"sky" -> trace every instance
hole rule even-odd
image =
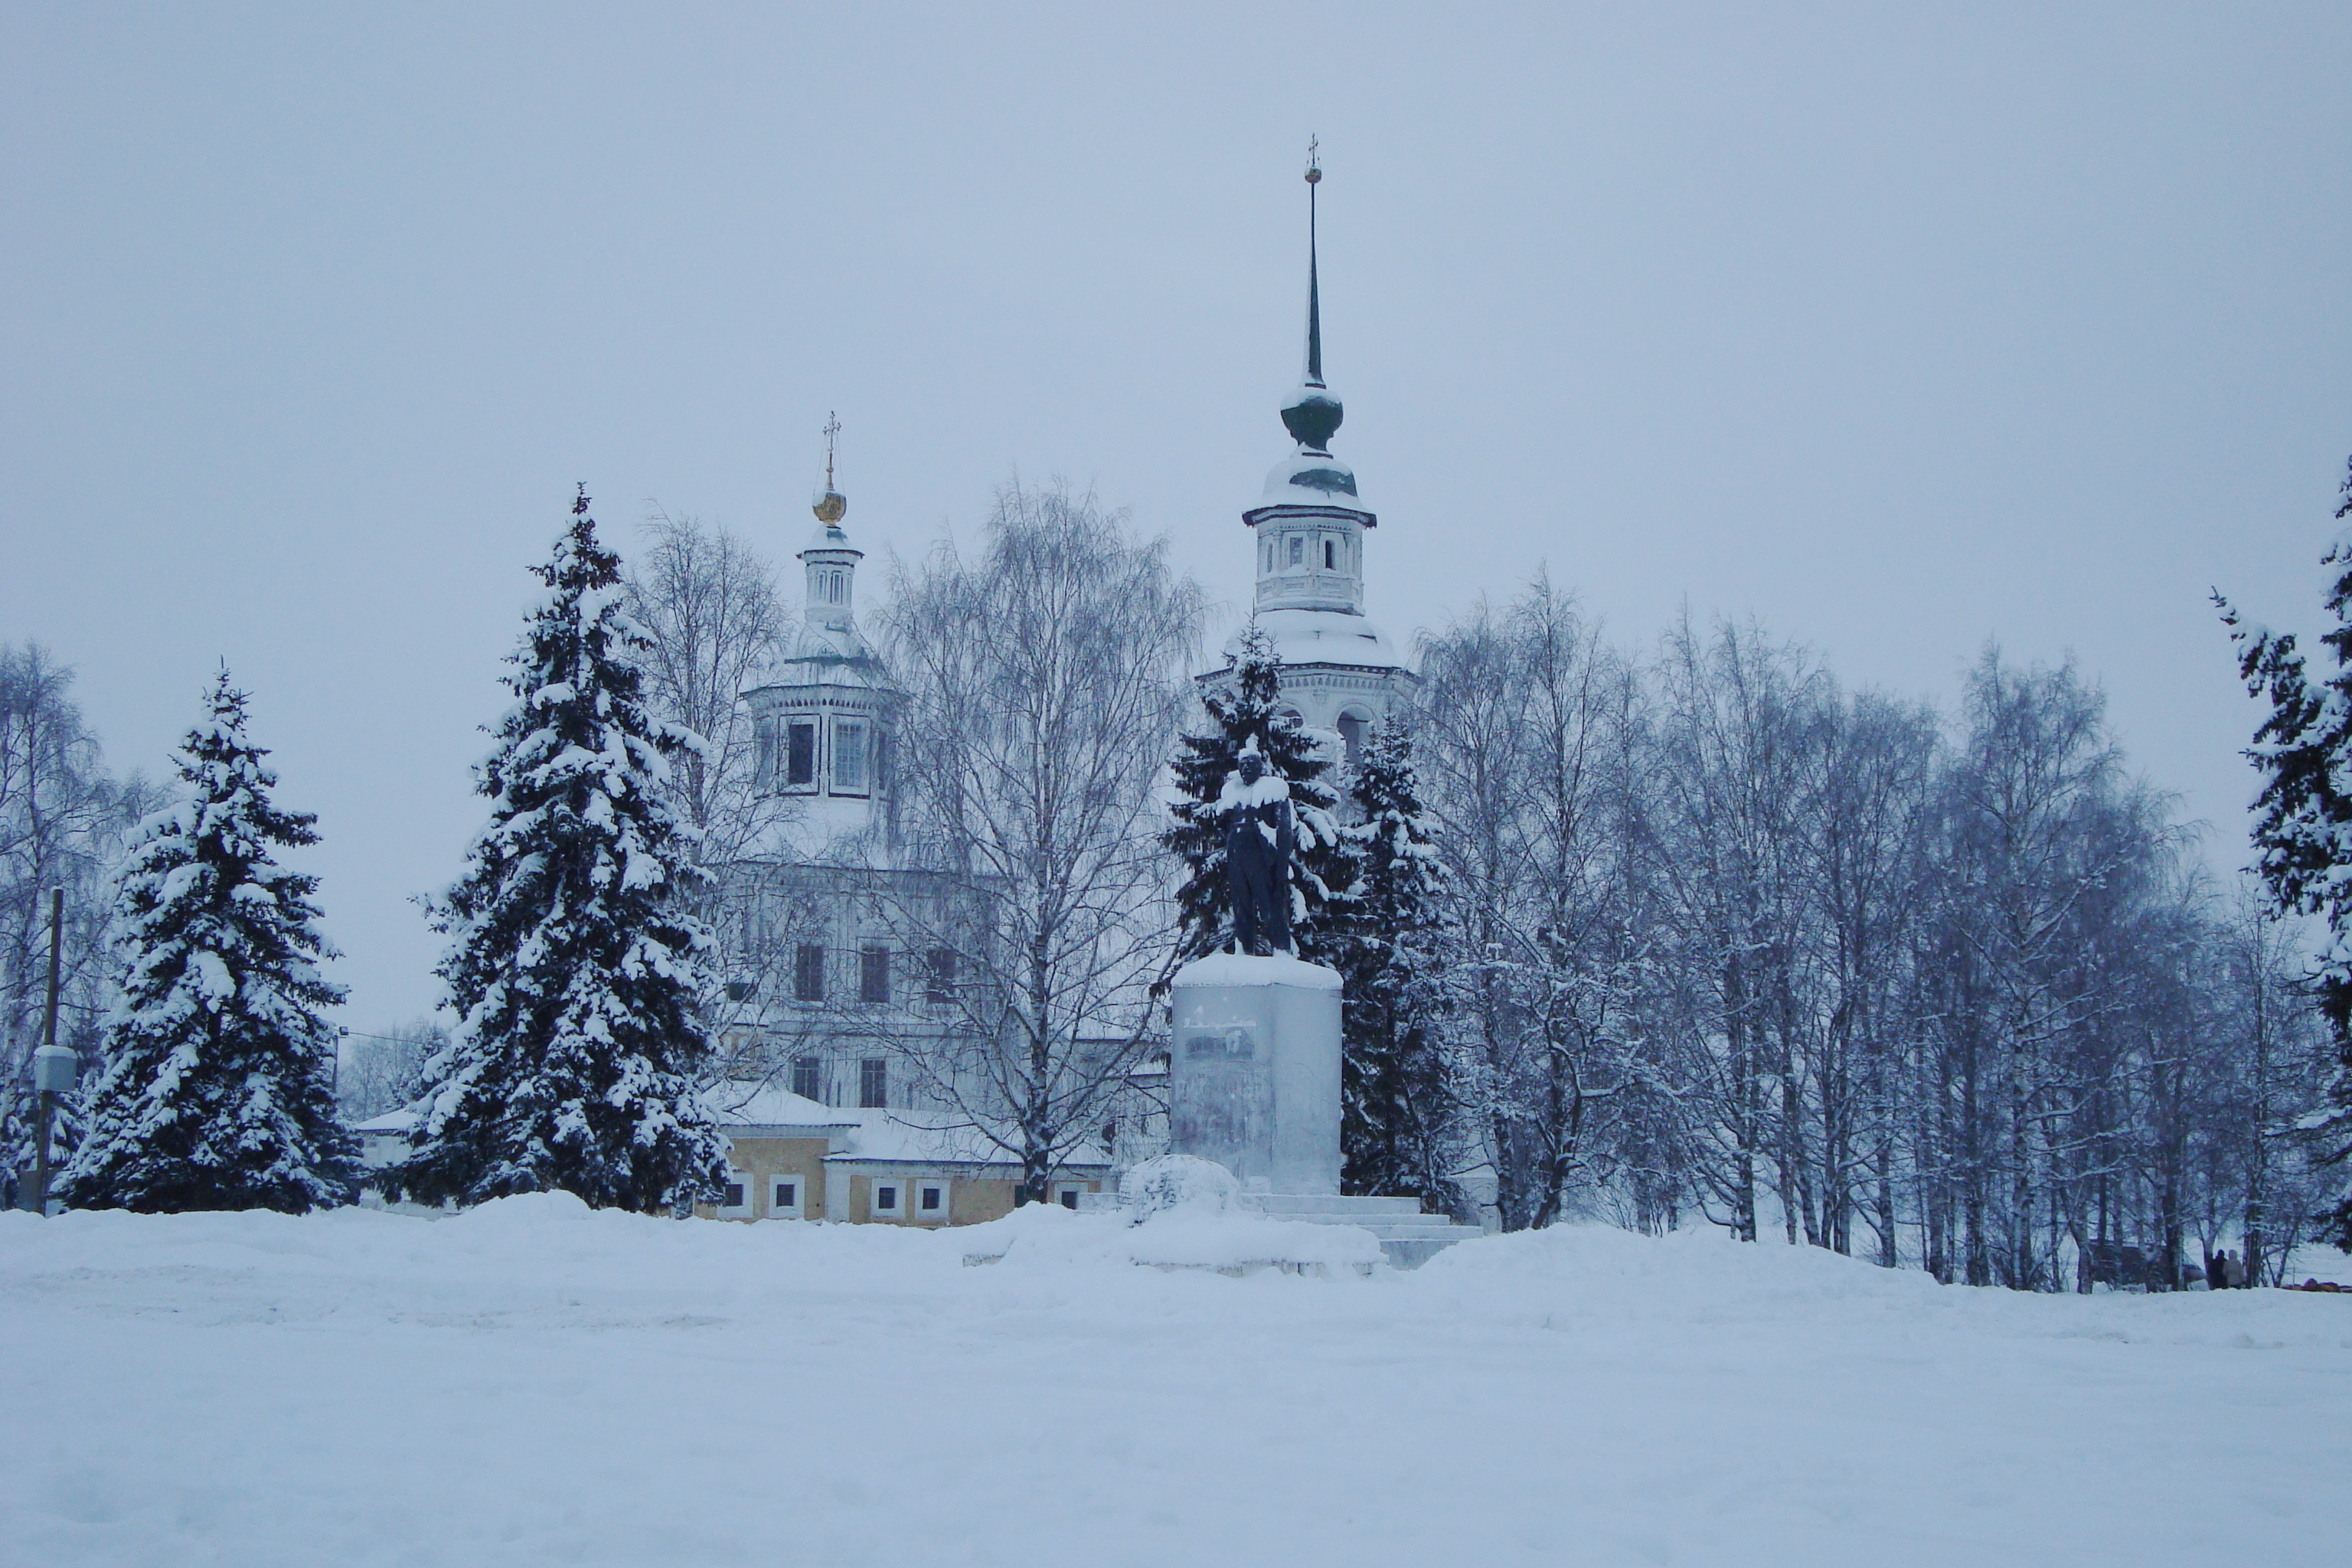
[[[1401,642],[1548,569],[1625,647],[1647,648],[1677,616],[1751,618],[1816,650],[1846,684],[1949,702],[1989,641],[2020,662],[2073,660],[2100,687],[2134,766],[2178,798],[2217,869],[2240,864],[2255,777],[2239,755],[2261,713],[2239,686],[2212,588],[2273,625],[2313,630],[2348,449],[2352,8],[2319,5],[1171,6],[34,5],[0,3],[0,641],[38,640],[66,663],[114,769],[159,774],[224,658],[280,773],[282,804],[320,814],[316,870],[354,1029],[386,1026],[433,1006],[437,947],[413,899],[448,884],[485,813],[468,772],[504,700],[498,679],[577,480],[625,552],[653,504],[729,526],[776,557],[793,595],[831,411],[868,604],[890,563],[979,526],[1006,480],[1064,478],[1125,509],[1235,616],[1252,591],[1244,510],[1286,445],[1276,410],[1298,376],[1305,277],[1305,144],[1319,137],[1325,367],[1349,414],[1335,445],[1381,519],[1366,552],[1369,611]]]

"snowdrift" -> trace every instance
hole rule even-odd
[[[1913,1563],[2185,1562],[2210,1555],[2334,1560],[2347,1546],[2334,1504],[2352,1478],[2339,1430],[2352,1394],[2352,1298],[2279,1292],[2042,1298],[1955,1288],[1804,1249],[1580,1226],[1463,1243],[1415,1272],[1215,1273],[1264,1250],[1265,1219],[1178,1209],[1141,1223],[1043,1207],[961,1230],[656,1221],[540,1194],[435,1221],[351,1209],[316,1215],[0,1215],[0,1557],[80,1563]]]

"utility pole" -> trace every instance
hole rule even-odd
[[[50,948],[43,1030],[43,1044],[37,1054],[36,1075],[37,1138],[35,1175],[34,1211],[46,1216],[50,1180],[50,1144],[52,1120],[58,1089],[55,1080],[58,1072],[57,1037],[61,968],[61,934],[63,890],[60,887],[52,889],[50,917]]]

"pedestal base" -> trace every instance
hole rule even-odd
[[[1173,979],[1171,1053],[1169,1080],[1171,1149],[1224,1165],[1249,1189],[1292,1194],[1338,1194],[1340,1170],[1340,977],[1330,969],[1289,958],[1219,954],[1187,964]]]

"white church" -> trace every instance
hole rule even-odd
[[[731,994],[753,1020],[746,1055],[765,1068],[724,1107],[735,1169],[719,1218],[811,1217],[922,1225],[977,1223],[1010,1210],[1019,1165],[903,1079],[908,1041],[951,1050],[959,1018],[953,952],[900,951],[882,914],[884,890],[904,901],[929,876],[912,864],[899,836],[890,763],[898,699],[882,658],[856,625],[856,573],[863,556],[844,527],[849,502],[836,487],[829,446],[825,488],[814,506],[817,527],[797,556],[803,567],[803,616],[789,647],[742,692],[755,728],[760,786],[794,806],[775,855],[738,865],[730,889],[745,912]],[[1254,616],[1280,650],[1283,699],[1306,725],[1335,733],[1351,763],[1368,730],[1402,698],[1414,678],[1365,608],[1365,550],[1378,517],[1362,500],[1352,468],[1330,451],[1344,409],[1324,377],[1313,199],[1320,171],[1310,166],[1309,280],[1303,380],[1279,414],[1293,444],[1240,520],[1250,531],[1256,566]],[[1055,1195],[1067,1205],[1108,1185],[1115,1162],[1149,1143],[1157,1099],[1146,1082],[1129,1109],[1066,1162]],[[1230,677],[1223,667],[1197,678],[1208,688]]]

